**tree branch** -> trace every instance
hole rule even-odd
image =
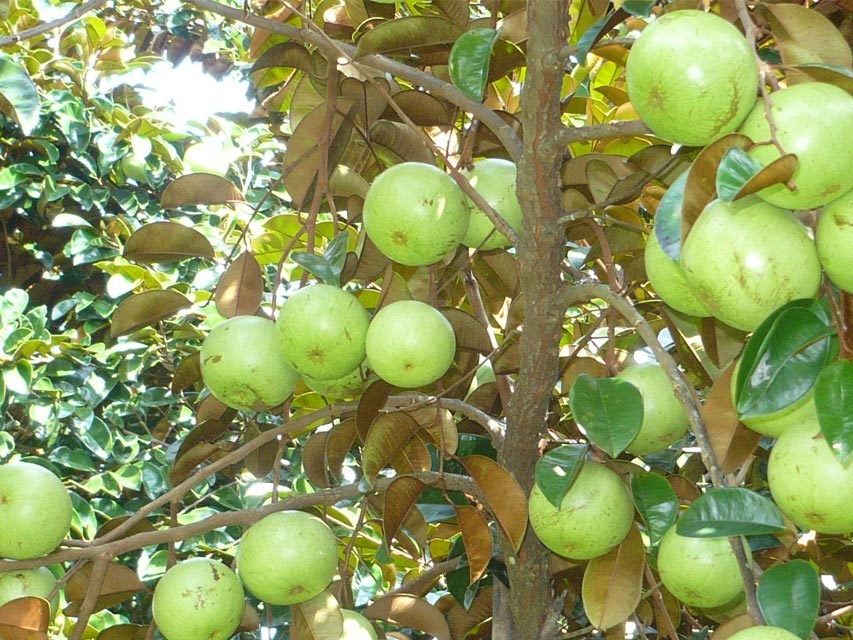
[[[4,47],[24,41],[33,38],[57,28],[76,21],[80,19],[86,14],[94,10],[107,3],[108,0],[89,0],[88,2],[75,8],[61,18],[45,23],[36,26],[18,33],[0,38],[0,47]]]
[[[563,144],[567,145],[578,142],[585,142],[610,138],[648,135],[652,133],[648,127],[640,120],[629,120],[621,121],[617,120],[601,124],[566,128],[560,134],[559,141]]]

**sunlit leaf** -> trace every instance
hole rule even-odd
[[[179,177],[166,187],[161,196],[161,206],[166,209],[195,205],[219,205],[234,202],[242,202],[244,198],[235,185],[225,178],[216,175],[204,173],[197,173]]]
[[[557,508],[561,505],[563,498],[569,490],[581,468],[589,447],[585,445],[562,445],[547,452],[537,461],[535,469],[535,480],[538,487],[549,502]]]
[[[50,623],[50,606],[46,599],[36,597],[21,597],[8,602],[0,607],[0,636],[5,640],[48,640],[48,630]]]
[[[324,592],[307,601],[297,604],[291,605],[291,621],[289,637],[293,640],[324,640],[343,637],[343,618],[338,601],[329,592]]]
[[[488,28],[478,28],[463,33],[456,41],[451,49],[448,69],[452,83],[471,99],[478,101],[483,99],[488,79],[490,58],[498,33],[496,29]]]
[[[651,548],[657,546],[665,533],[670,529],[677,519],[679,506],[677,494],[665,477],[654,473],[639,473],[632,476],[631,487],[634,503],[645,524]]]
[[[682,536],[695,537],[709,537],[738,536],[773,533],[785,530],[785,522],[777,506],[769,499],[749,489],[741,487],[725,487],[711,489],[694,501],[677,522],[677,533]]]
[[[227,318],[239,315],[252,315],[257,311],[263,298],[264,282],[260,266],[254,256],[249,252],[245,252],[239,255],[221,277],[214,294],[216,307],[220,314]]]
[[[767,624],[785,629],[805,640],[809,637],[814,627],[821,601],[821,587],[819,575],[811,563],[805,560],[794,559],[770,568],[761,575],[756,594],[761,611]]]
[[[815,404],[820,427],[831,450],[838,460],[846,466],[850,463],[853,452],[853,363],[845,360],[829,364],[818,375],[815,385]]]
[[[498,523],[515,550],[519,550],[527,525],[527,496],[518,483],[503,467],[489,458],[479,455],[469,455],[460,460],[478,485]]]
[[[215,257],[213,248],[205,236],[195,229],[170,221],[157,221],[143,226],[133,233],[127,241],[124,248],[123,255],[127,259],[143,263],[156,263],[176,261],[194,257],[211,259]]]
[[[629,382],[615,378],[596,378],[583,374],[575,380],[570,393],[570,404],[575,420],[586,432],[590,440],[597,446],[613,457],[617,456],[625,450],[638,434],[643,420],[643,399],[637,387]]]
[[[39,120],[39,102],[36,88],[27,72],[6,57],[0,59],[0,111],[11,117],[17,122],[25,136],[29,136]]]
[[[399,476],[393,480],[387,488],[384,497],[383,521],[382,522],[386,545],[390,546],[396,535],[417,501],[425,486],[423,482],[413,476]]]
[[[128,599],[145,588],[134,571],[128,567],[117,562],[109,562],[104,579],[100,586],[94,611],[114,606]],[[88,561],[78,571],[74,572],[66,585],[65,594],[69,604],[65,610],[66,615],[76,616],[91,584],[94,563]]]
[[[394,457],[406,443],[421,427],[412,417],[404,413],[398,412],[394,413],[381,414],[373,421],[367,434],[362,452],[362,461],[365,477],[369,479],[375,479],[378,474]]]
[[[366,607],[362,613],[366,617],[379,620],[384,620],[400,626],[416,629],[438,640],[451,640],[449,628],[445,619],[440,610],[423,599],[410,594],[396,594],[380,598]]]
[[[121,302],[113,314],[110,333],[114,337],[125,335],[169,317],[191,305],[190,301],[184,296],[175,290],[152,290],[133,295]]]
[[[476,582],[485,572],[492,557],[493,545],[493,538],[486,518],[482,512],[475,507],[455,505],[455,510],[467,556],[471,583]]]
[[[770,24],[774,41],[786,66],[798,65],[808,63],[822,63],[848,68],[853,67],[853,55],[850,47],[844,37],[828,18],[819,12],[806,7],[793,4],[769,4],[763,6]]]
[[[645,563],[645,548],[638,528],[634,525],[630,529],[626,538],[615,548],[604,555],[591,559],[585,570],[582,582],[582,595],[584,610],[591,624],[598,629],[608,629],[627,620],[634,611],[640,601]]]
[[[760,441],[760,434],[747,428],[739,422],[732,398],[732,378],[735,367],[727,367],[715,380],[700,410],[707,429],[711,447],[723,473],[732,473],[741,467],[748,459]]]

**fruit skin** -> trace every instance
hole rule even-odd
[[[368,384],[369,374],[369,365],[366,361],[347,374],[338,378],[327,380],[316,379],[303,375],[303,380],[310,389],[324,396],[329,399],[336,400],[355,397],[361,394]]]
[[[522,210],[516,194],[516,165],[511,161],[495,158],[487,158],[475,162],[472,169],[463,173],[478,193],[518,234],[522,228]],[[466,196],[470,212],[470,219],[468,229],[462,241],[463,245],[484,251],[499,248],[506,248],[512,244],[508,238],[498,231],[491,232],[496,229],[487,216]]]
[[[322,283],[318,283],[303,288],[290,295],[280,309],[276,325],[286,359],[298,373],[320,380],[333,380],[349,374],[362,363],[365,357],[365,340],[370,319],[367,311],[355,296],[343,289]]]
[[[750,627],[737,632],[730,636],[728,640],[798,640],[799,636],[783,628],[774,626],[764,625],[759,625]]]
[[[200,365],[202,377],[206,385],[214,396],[228,406],[238,410],[251,411],[266,410],[281,404],[293,392],[300,376],[287,364],[275,324],[270,320],[256,316],[236,316],[225,321],[213,328],[202,344],[200,355]]]
[[[249,592],[259,599],[270,604],[289,605],[304,602],[318,595],[330,584],[337,570],[338,558],[336,538],[330,528],[319,518],[300,511],[282,511],[265,516],[246,531],[238,545],[236,558],[238,574]]]
[[[584,463],[574,482],[562,500],[559,511],[552,505],[536,485],[531,491],[528,504],[530,525],[537,536],[545,546],[556,554],[575,560],[589,559],[603,555],[622,542],[627,535],[633,522],[634,508],[631,495],[625,484],[615,472],[601,464],[588,461]]]
[[[376,178],[367,191],[363,208],[363,222],[366,233],[382,253],[395,262],[411,266],[424,266],[438,262],[457,247],[467,232],[470,216],[465,194],[451,177],[433,165],[415,162],[405,162],[388,168]]]
[[[816,230],[815,241],[819,259],[824,270],[834,284],[841,289],[849,293],[853,293],[853,189],[826,205],[822,210]]]
[[[667,13],[648,25],[632,48],[625,67],[628,97],[640,117],[656,135],[671,142],[694,146],[703,146],[725,134],[735,131],[753,107],[758,91],[758,68],[752,49],[738,29],[725,20],[715,15],[695,10],[683,10]]]
[[[41,567],[34,569],[23,569],[0,572],[0,606],[20,597],[35,596],[47,599],[56,585],[57,577],[46,567]],[[59,594],[58,590],[50,601],[51,619],[57,614],[59,605]]]
[[[751,332],[776,308],[794,299],[814,297],[820,284],[821,272],[816,249],[805,228],[790,211],[773,206],[753,195],[731,203],[715,200],[708,205],[696,221],[683,245],[680,260],[687,282],[718,319],[738,329]]]
[[[14,523],[14,526],[0,526],[0,558],[20,560],[40,557],[54,550],[67,536],[70,530],[73,508],[69,494],[59,478],[47,469],[37,464],[19,461],[0,465],[0,523]]]
[[[759,190],[758,195],[774,205],[790,209],[809,209],[824,205],[840,197],[853,186],[850,177],[853,172],[853,97],[842,89],[825,83],[809,82],[795,85],[770,94],[771,113],[776,129],[776,136],[785,152],[798,155],[798,166],[792,178],[798,190],[792,192],[782,183]],[[744,122],[739,131],[757,143],[770,142],[770,128],[766,118],[764,103],[759,101]],[[750,155],[765,165],[781,156],[775,144],[763,144],[750,151]]]
[[[126,178],[131,178],[140,184],[147,184],[147,164],[145,159],[140,159],[133,155],[123,156],[121,163],[122,170]]]
[[[218,142],[208,140],[192,144],[185,151],[183,157],[183,163],[187,173],[208,173],[223,177],[228,173],[230,166],[230,160],[226,151]]]
[[[846,468],[837,460],[820,431],[818,423],[814,421],[790,428],[780,435],[770,454],[767,471],[769,488],[774,500],[782,512],[802,528],[828,534],[841,534],[853,531],[853,511],[849,508],[853,500],[853,466]]]
[[[367,618],[355,611],[347,609],[342,609],[341,611],[343,618],[343,634],[340,640],[379,640],[374,628]]]
[[[649,281],[654,291],[663,302],[676,311],[692,316],[707,317],[712,315],[709,309],[695,294],[688,283],[681,265],[665,254],[659,243],[655,234],[651,233],[648,238],[644,253],[645,270]]]
[[[660,543],[658,555],[658,570],[661,580],[672,595],[688,606],[703,608],[719,607],[731,602],[743,591],[743,584],[737,559],[727,537],[695,538],[679,535],[674,525],[664,535]]]
[[[154,590],[152,606],[153,617],[162,635],[168,640],[226,640],[234,634],[242,618],[245,606],[245,594],[239,579],[233,571],[219,561],[203,558],[191,558],[174,565],[161,577]]]
[[[383,307],[373,318],[367,333],[366,352],[372,368],[377,375],[390,384],[404,388],[417,388],[435,382],[448,370],[454,359],[456,348],[456,339],[452,325],[438,310],[423,302],[408,300],[400,300]]]
[[[640,430],[626,450],[634,455],[644,455],[665,449],[684,435],[687,431],[689,423],[687,415],[674,393],[673,386],[662,367],[656,363],[648,363],[629,367],[621,372],[616,377],[631,383],[639,390],[643,400],[644,415]]]

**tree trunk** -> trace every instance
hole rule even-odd
[[[520,348],[521,358],[517,386],[508,410],[508,429],[500,460],[526,491],[533,486],[539,439],[543,433],[558,371],[558,354],[564,314],[561,304],[561,263],[564,252],[564,236],[556,222],[561,213],[561,194],[559,173],[563,152],[558,135],[562,128],[560,98],[565,66],[558,53],[568,42],[568,2],[564,0],[528,0],[528,64],[522,96],[523,156],[518,166],[517,189],[524,214],[523,231],[519,248],[520,283],[525,312]],[[505,598],[496,599],[494,639],[532,640],[552,635],[556,604],[550,590],[548,570],[549,555],[529,529],[517,557],[504,545],[510,586],[509,601],[512,615],[507,615]]]

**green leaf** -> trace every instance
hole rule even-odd
[[[774,533],[785,529],[785,524],[781,513],[776,505],[769,499],[751,490],[740,487],[713,488],[695,500],[677,522],[677,531],[679,535],[691,537],[708,537],[737,536]]]
[[[742,149],[738,147],[733,147],[724,156],[717,169],[716,182],[716,188],[719,198],[726,202],[732,202],[745,184],[762,170],[763,165],[749,155]]]
[[[676,521],[679,507],[677,494],[665,477],[655,473],[639,473],[632,478],[631,485],[634,503],[645,523],[651,547],[656,547],[665,533],[669,530]]]
[[[735,402],[739,417],[766,415],[785,408],[803,397],[812,387],[821,371],[834,355],[836,349],[835,330],[826,311],[817,300],[810,299],[793,300],[768,316],[747,342],[737,376]]]
[[[815,624],[820,604],[820,578],[813,566],[806,560],[795,559],[773,567],[764,572],[760,579],[756,594],[761,611],[768,625],[784,628],[803,639],[808,638]]]
[[[631,15],[639,17],[647,18],[651,16],[653,7],[656,3],[651,0],[627,0],[620,6]]]
[[[313,275],[324,282],[334,286],[340,286],[339,278],[340,272],[336,272],[325,256],[320,256],[305,252],[292,252],[291,257],[292,261],[296,263]]]
[[[654,232],[661,248],[670,259],[678,261],[681,249],[681,213],[684,200],[686,184],[690,172],[686,171],[676,178],[673,182],[660,201],[655,217],[654,226]]]
[[[637,387],[629,382],[615,378],[596,378],[583,373],[575,380],[570,393],[570,406],[576,421],[585,430],[591,442],[613,457],[618,456],[633,441],[640,429],[643,418],[643,404],[642,397]]]
[[[480,28],[465,32],[458,38],[451,49],[449,61],[449,74],[454,85],[467,96],[474,100],[480,101],[484,98],[488,77],[491,54],[498,35],[497,29],[488,28]]]
[[[36,88],[26,71],[7,59],[0,59],[0,110],[14,119],[19,125],[24,135],[29,135],[38,123],[39,117],[39,103]]]
[[[815,403],[820,427],[831,450],[842,465],[846,466],[850,463],[853,452],[853,363],[845,360],[829,364],[821,371],[815,384]]]
[[[619,9],[611,13],[603,16],[590,26],[583,34],[577,42],[577,52],[575,57],[580,61],[583,62],[589,52],[601,38],[629,15],[627,10]]]
[[[535,476],[536,484],[549,502],[559,509],[563,498],[569,490],[582,466],[588,447],[584,445],[574,445],[563,445],[549,451],[537,461],[535,468]]]
[[[335,281],[327,283],[340,286],[340,276],[343,270],[346,259],[349,236],[346,232],[341,232],[336,235],[325,249],[324,253],[324,257],[329,265],[329,267],[335,275]]]

